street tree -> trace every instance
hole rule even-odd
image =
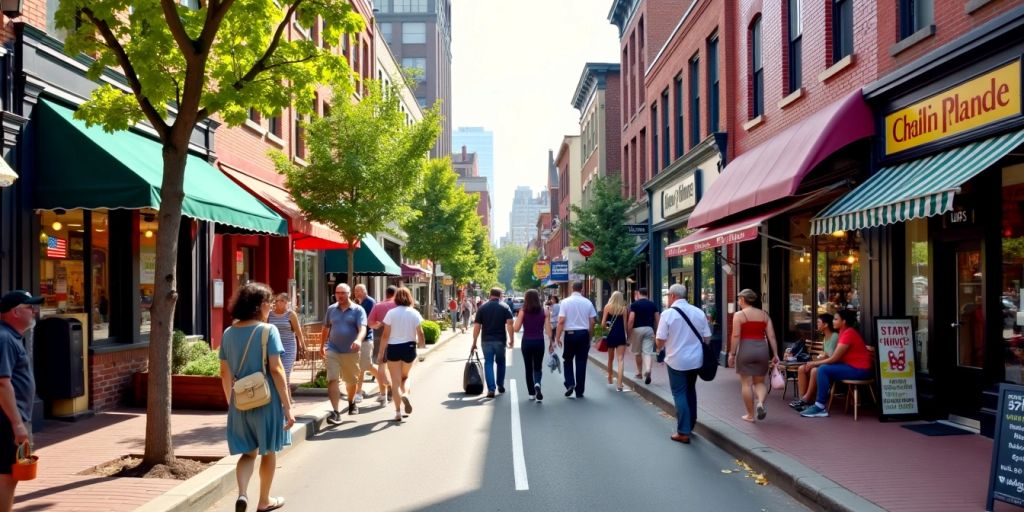
[[[443,261],[445,273],[452,276],[456,285],[464,285],[472,283],[489,286],[497,281],[497,259],[490,244],[487,229],[476,215],[476,221],[470,220],[467,224],[467,233],[463,245],[454,255]]]
[[[437,276],[437,263],[450,261],[465,245],[469,234],[466,226],[476,218],[476,198],[466,192],[456,184],[457,175],[452,168],[450,158],[431,159],[426,162],[421,185],[413,195],[409,205],[414,212],[400,225],[407,236],[406,255],[420,259],[430,259],[432,266],[432,275]],[[426,309],[428,315],[433,316],[434,283],[432,278],[428,289]]]
[[[530,250],[525,255],[517,264],[514,281],[514,286],[516,290],[523,291],[530,289],[540,289],[541,285],[541,281],[535,278],[533,274],[533,270],[534,264],[539,260],[539,252],[536,250]]]
[[[637,264],[642,260],[642,256],[635,254],[636,239],[634,235],[629,234],[626,227],[626,212],[634,204],[633,200],[625,198],[620,194],[621,186],[618,178],[602,177],[593,181],[593,194],[589,203],[584,207],[570,205],[571,210],[576,214],[576,220],[568,225],[574,246],[585,240],[593,242],[596,248],[593,255],[582,264],[577,266],[577,272],[597,277],[607,282],[614,283],[632,274]]]
[[[340,101],[333,104],[329,116],[316,119],[307,125],[308,165],[298,165],[278,150],[271,153],[277,169],[286,176],[286,185],[295,201],[309,219],[327,224],[344,238],[347,244],[348,283],[354,283],[354,254],[363,235],[387,230],[389,226],[405,220],[411,212],[407,201],[419,183],[427,153],[433,145],[440,131],[440,115],[438,105],[426,111],[422,120],[408,125],[401,107],[399,86],[392,84],[387,86],[370,80],[365,96],[357,102]]]
[[[365,22],[346,0],[252,0],[237,3],[233,0],[207,0],[193,4],[171,0],[61,0],[54,16],[57,28],[66,31],[65,52],[71,56],[89,55],[88,76],[97,82],[105,68],[116,68],[124,75],[129,92],[105,83],[96,88],[74,116],[90,125],[100,125],[107,131],[126,130],[142,120],[152,126],[162,146],[163,169],[157,237],[155,292],[151,309],[152,330],[150,339],[146,437],[143,464],[174,463],[171,429],[170,372],[172,319],[177,298],[176,275],[177,246],[184,193],[183,184],[189,139],[195,125],[216,114],[229,126],[244,123],[250,107],[269,117],[294,104],[309,110],[318,84],[351,82],[351,72],[346,59],[331,50],[341,42],[342,35],[363,31]],[[292,22],[311,27],[323,19],[323,48],[312,40],[288,40],[284,35]]]
[[[514,244],[508,244],[498,248],[495,252],[499,264],[498,275],[498,280],[506,290],[515,289],[513,285],[516,269],[518,264],[526,255],[526,249],[520,245]]]

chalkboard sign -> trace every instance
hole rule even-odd
[[[1024,506],[1024,386],[1001,384],[999,394],[999,405],[996,423],[990,481],[987,496],[986,510],[992,512],[995,499],[1019,506]]]
[[[912,416],[918,414],[918,400],[916,386],[916,366],[914,356],[914,345],[912,320],[908,317],[878,317],[874,320],[876,325],[878,366],[881,395],[881,412],[883,419]]]

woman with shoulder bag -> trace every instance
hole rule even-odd
[[[276,453],[291,442],[290,429],[295,421],[291,411],[285,372],[281,359],[284,348],[277,328],[260,320],[268,317],[271,307],[272,291],[263,283],[249,283],[239,289],[232,301],[230,309],[235,323],[224,332],[219,354],[223,389],[229,404],[227,427],[227,438],[230,455],[242,454],[236,466],[238,493],[235,509],[242,512],[248,507],[247,490],[254,469],[256,456],[260,454],[260,494],[257,506],[258,512],[280,509],[285,503],[284,497],[270,497],[270,489],[276,466]],[[236,380],[262,374],[269,400],[267,404],[243,410],[237,408],[233,389]]]
[[[729,363],[735,365],[741,381],[741,392],[747,413],[742,419],[749,422],[755,422],[755,405],[752,394],[756,394],[756,420],[762,420],[766,417],[765,399],[767,395],[765,380],[770,364],[778,364],[779,360],[776,351],[776,340],[770,317],[762,310],[754,306],[758,299],[758,295],[750,289],[743,289],[737,297],[741,310],[734,315],[732,336],[728,354]]]
[[[617,374],[618,381],[617,388],[620,392],[624,390],[623,382],[624,376],[624,369],[623,365],[625,350],[628,345],[625,326],[628,309],[622,292],[615,291],[603,309],[601,324],[604,325],[610,322],[606,337],[609,357],[608,372],[608,383],[612,385],[614,375]],[[613,359],[617,360],[617,372],[612,363]]]

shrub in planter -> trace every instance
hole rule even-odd
[[[320,370],[316,375],[315,379],[309,382],[303,383],[298,386],[304,388],[327,388],[328,384],[326,373],[326,370]]]
[[[441,330],[441,326],[436,322],[428,320],[424,320],[421,325],[424,335],[426,344],[434,344],[440,336]]]

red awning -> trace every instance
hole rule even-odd
[[[859,89],[843,99],[828,106],[781,132],[765,142],[735,158],[724,170],[700,200],[688,220],[688,227],[703,227],[735,214],[794,195],[803,179],[812,169],[837,150],[855,141],[873,135],[874,129],[872,114]]]
[[[326,225],[306,219],[298,205],[293,201],[289,192],[285,189],[278,185],[250,175],[227,164],[220,162],[219,167],[226,175],[248,191],[259,198],[271,208],[289,220],[289,230],[295,249],[310,250],[348,249],[348,245],[339,234]]]
[[[429,275],[430,271],[423,268],[417,265],[407,264],[402,263],[401,265],[402,277],[415,277],[419,275]]]
[[[685,255],[729,244],[751,240],[758,237],[760,225],[767,219],[777,214],[779,212],[775,210],[722,226],[699,229],[684,238],[669,245],[664,250],[666,257],[673,257]]]

